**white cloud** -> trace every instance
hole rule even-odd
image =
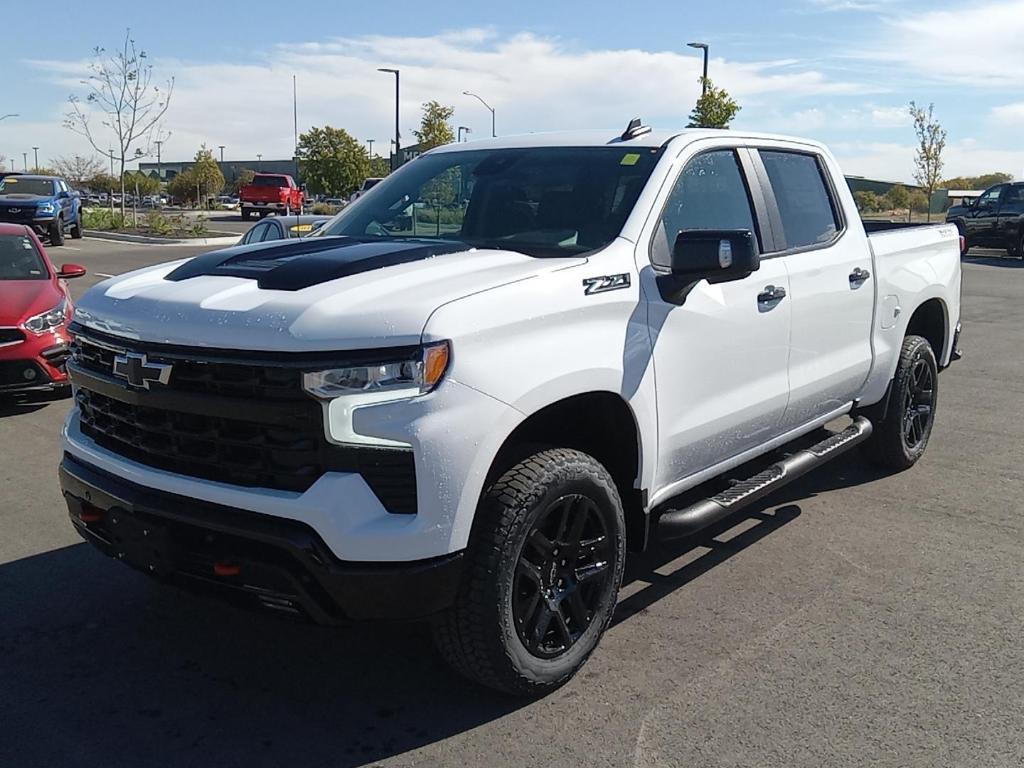
[[[913,183],[913,160],[915,148],[912,143],[870,142],[858,141],[834,143],[831,148],[846,173],[880,179]],[[1019,178],[1024,178],[1024,150],[1010,150],[992,149],[970,138],[947,146],[944,156],[943,177],[947,178],[999,171],[1010,173]]]
[[[865,58],[892,62],[898,66],[908,66],[927,79],[969,85],[973,88],[1021,86],[1021,73],[1024,69],[1024,0],[997,0],[983,3],[965,3],[953,9],[910,13],[887,21],[888,31],[881,35],[881,45],[865,53]],[[965,56],[963,52],[978,52],[978,56]]]
[[[1018,102],[994,107],[990,113],[990,117],[1001,126],[1024,126],[1024,102]]]
[[[819,10],[828,12],[843,11],[876,11],[883,10],[892,6],[898,0],[810,0],[810,5]]]
[[[393,78],[375,71],[379,66],[401,68],[403,142],[411,143],[422,103],[433,98],[456,107],[454,123],[471,127],[475,138],[490,135],[490,115],[478,102],[461,94],[465,90],[477,91],[496,108],[499,134],[586,127],[621,127],[636,114],[655,125],[683,126],[697,94],[700,57],[671,52],[651,52],[633,49],[587,50],[561,39],[525,34],[500,36],[488,29],[465,29],[428,37],[364,36],[273,47],[262,62],[246,64],[156,61],[157,71],[175,75],[176,87],[165,125],[174,133],[164,149],[166,157],[190,156],[201,142],[226,145],[225,158],[287,156],[292,148],[291,75],[298,76],[300,128],[327,123],[346,128],[360,139],[375,138],[375,149],[386,154],[393,131]],[[879,89],[854,82],[834,79],[791,60],[740,62],[715,57],[711,62],[712,78],[734,95],[754,118],[759,105],[783,106],[808,98],[863,93]],[[84,62],[42,61],[33,63],[46,77],[78,92]],[[78,145],[69,133],[62,140],[46,135],[50,154],[63,154]]]

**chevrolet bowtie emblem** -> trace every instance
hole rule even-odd
[[[151,384],[167,385],[173,366],[168,364],[150,363],[146,355],[129,352],[123,355],[118,355],[114,357],[113,375],[126,379],[131,386],[139,388],[150,389]]]

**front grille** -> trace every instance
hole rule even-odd
[[[26,206],[11,206],[17,210],[17,212],[12,212],[10,207],[4,207],[0,208],[0,221],[8,223],[13,223],[32,224],[36,213],[36,205],[33,203]]]
[[[205,350],[191,350],[194,356],[186,357],[186,350],[125,340],[119,347],[108,337],[96,338],[74,326],[73,365],[96,380],[93,384],[84,375],[75,380],[82,432],[106,449],[140,463],[179,474],[237,485],[303,492],[328,471],[359,472],[390,513],[415,514],[416,494],[414,459],[412,450],[333,445],[325,439],[321,405],[301,389],[302,366],[296,357],[287,362],[195,357]],[[114,357],[126,350],[146,353],[148,362],[173,364],[168,386],[155,386],[152,391],[129,388],[124,380],[112,376]]]
[[[0,345],[5,345],[18,343],[24,341],[25,337],[24,332],[18,328],[10,327],[0,327]]]

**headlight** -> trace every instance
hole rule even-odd
[[[38,204],[37,212],[43,214],[51,214],[55,212],[56,208],[53,202],[43,202]]]
[[[67,318],[67,303],[66,299],[62,299],[58,305],[47,311],[28,318],[22,325],[25,329],[35,334],[42,334],[53,330],[63,325]]]
[[[356,404],[363,404],[408,398],[429,392],[439,383],[449,365],[450,351],[448,341],[423,346],[417,357],[399,361],[339,368],[303,373],[303,388],[315,397],[326,400],[345,398]]]

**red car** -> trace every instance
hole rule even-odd
[[[85,275],[86,269],[78,265],[64,264],[59,271],[54,268],[36,234],[27,226],[16,224],[0,224],[0,395],[12,392],[62,390],[69,386],[64,364],[69,354],[70,337],[68,331],[73,312],[72,302],[65,280]]]

